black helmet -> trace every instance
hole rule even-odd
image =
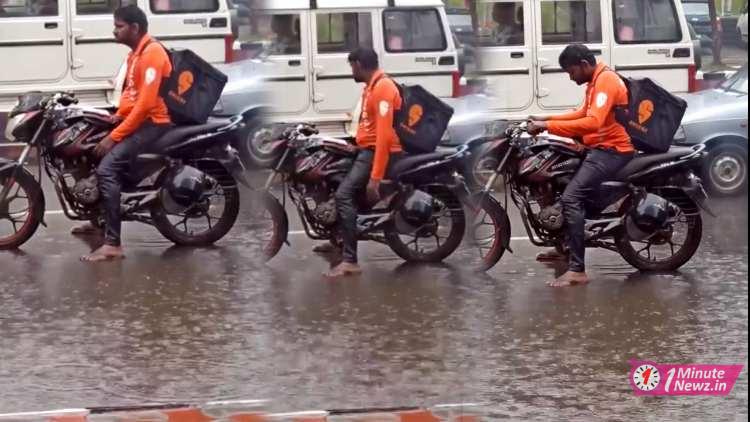
[[[419,226],[428,222],[432,216],[435,204],[434,199],[432,196],[420,190],[415,190],[406,200],[401,208],[400,213],[401,215],[408,223]]]
[[[170,208],[183,208],[188,207],[200,201],[205,191],[210,185],[210,177],[203,172],[194,167],[183,165],[172,170],[167,178],[162,192],[166,194],[164,200],[165,204],[174,205]],[[171,210],[179,212],[182,210]]]
[[[676,215],[675,206],[663,197],[650,193],[641,196],[635,207],[631,208],[630,212],[626,218],[626,227],[629,237],[634,240],[643,240],[654,234],[657,231],[663,228],[667,222],[669,217]]]

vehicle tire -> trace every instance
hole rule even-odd
[[[257,243],[263,257],[263,261],[268,261],[278,253],[287,240],[289,228],[288,217],[281,203],[271,194],[264,190],[252,192],[248,208],[242,215],[247,217],[248,225],[243,228],[243,236],[248,242]],[[267,223],[264,227],[263,221]]]
[[[247,119],[245,122],[246,127],[239,136],[237,144],[237,148],[243,161],[248,168],[270,168],[275,164],[279,157],[279,153],[271,151],[268,147],[268,142],[274,139],[277,135],[278,129],[273,125],[265,124],[261,116],[256,115]]]
[[[240,204],[239,192],[236,183],[230,174],[219,164],[209,166],[203,164],[197,167],[220,182],[218,192],[215,196],[223,198],[223,204],[221,213],[217,218],[211,215],[210,210],[213,205],[209,199],[207,206],[197,204],[183,214],[169,214],[160,196],[151,210],[153,224],[164,237],[178,245],[185,246],[206,246],[214,243],[226,235],[233,226],[238,216]],[[204,220],[208,222],[207,227],[200,226],[202,230],[196,232],[188,227],[188,220]],[[185,227],[182,231],[178,226]],[[218,221],[212,224],[213,219]]]
[[[493,267],[502,257],[510,240],[511,232],[510,222],[507,213],[497,201],[488,194],[480,193],[477,196],[480,203],[471,219],[471,238],[472,246],[479,245],[480,255],[480,259],[476,270],[483,271],[487,271]],[[491,225],[493,232],[491,238],[485,239],[477,239],[477,229],[484,225]],[[482,252],[484,249],[488,250],[486,254]],[[481,247],[483,243],[487,247]]]
[[[678,249],[674,250],[674,244],[670,248],[670,255],[664,259],[651,259],[651,245],[666,246],[666,244],[657,244],[663,241],[663,238],[651,239],[647,242],[636,242],[631,240],[624,228],[615,238],[617,249],[626,262],[641,271],[675,271],[690,260],[697,250],[700,244],[702,236],[702,219],[698,206],[683,193],[664,197],[679,206],[681,212],[677,219],[687,227],[683,242]],[[641,253],[647,247],[637,250],[632,243],[647,244],[648,254],[645,258]],[[674,240],[674,231],[672,230],[669,241]]]
[[[417,188],[433,196],[443,202],[445,206],[443,217],[450,221],[451,225],[445,240],[441,243],[438,233],[441,226],[438,222],[433,234],[429,236],[411,235],[404,235],[398,231],[395,223],[384,230],[387,244],[398,256],[407,261],[414,262],[439,262],[446,258],[458,248],[464,236],[466,224],[466,216],[461,202],[454,192],[442,185],[426,185]],[[426,251],[419,246],[419,239],[432,239],[436,239],[436,248]],[[406,243],[402,236],[407,236],[415,240]]]
[[[713,146],[704,162],[702,173],[702,179],[707,189],[713,194],[720,196],[729,196],[738,194],[744,191],[747,184],[747,149],[735,144],[725,143]]]
[[[10,190],[5,204],[0,204],[0,250],[16,249],[30,239],[37,229],[44,216],[45,208],[45,200],[41,187],[35,178],[25,170],[18,173]],[[10,181],[9,177],[0,177],[0,191]],[[13,214],[19,214],[23,212],[25,216],[21,219],[13,218]],[[26,204],[19,204],[19,200],[25,199]],[[7,232],[13,230],[12,234]]]

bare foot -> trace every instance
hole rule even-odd
[[[562,261],[567,260],[568,256],[559,252],[555,248],[547,251],[542,252],[536,255],[536,261]]]
[[[90,223],[83,223],[83,224],[76,226],[71,229],[71,235],[96,235],[102,233],[102,229]]]
[[[361,268],[357,264],[345,262],[342,262],[327,272],[322,275],[328,278],[337,278],[352,275],[357,275],[362,273]]]
[[[121,259],[125,257],[123,249],[121,246],[116,246],[108,245],[104,244],[93,252],[87,255],[81,256],[80,260],[84,262],[95,262],[113,260],[117,259]]]
[[[588,283],[588,275],[584,272],[578,272],[568,271],[553,281],[547,283],[548,286],[553,287],[564,287],[578,285],[582,285]]]

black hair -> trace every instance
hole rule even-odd
[[[376,52],[372,49],[367,47],[360,47],[350,52],[348,56],[348,60],[350,63],[357,62],[361,65],[364,70],[374,70],[378,69],[379,65],[378,56]]]
[[[114,12],[114,18],[130,24],[138,24],[140,29],[140,33],[143,34],[147,33],[148,29],[148,21],[146,15],[140,8],[133,4],[125,6],[117,8]]]
[[[559,64],[564,69],[574,65],[580,65],[583,60],[594,66],[596,65],[596,58],[592,51],[586,46],[582,44],[569,44],[562,52],[559,57]]]

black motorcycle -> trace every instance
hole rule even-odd
[[[599,247],[619,253],[629,264],[641,270],[670,271],[678,269],[692,257],[700,245],[702,234],[701,209],[713,215],[705,203],[707,198],[699,177],[693,173],[705,153],[703,144],[692,147],[673,147],[664,154],[638,154],[613,179],[603,184],[600,197],[591,199],[586,205],[585,239],[587,247]],[[474,188],[489,197],[499,180],[504,187],[506,208],[508,195],[519,210],[529,241],[538,246],[556,247],[560,253],[564,251],[564,222],[561,200],[562,193],[589,151],[584,145],[572,139],[549,136],[532,137],[526,131],[526,122],[509,125],[503,136],[480,138],[470,141],[466,148],[477,153],[473,161],[475,180],[484,184]]]
[[[40,183],[42,168],[49,176],[65,215],[72,220],[88,221],[100,227],[104,224],[96,173],[98,161],[93,149],[113,128],[117,121],[109,112],[96,108],[79,106],[76,98],[68,93],[52,94],[30,93],[22,96],[10,113],[5,135],[8,140],[27,144],[17,161],[0,158],[0,249],[18,248],[34,234],[40,223],[44,223],[45,199]],[[155,226],[164,237],[179,245],[206,245],[218,241],[232,228],[238,215],[240,202],[237,180],[245,183],[242,174],[244,170],[236,152],[228,145],[231,133],[242,127],[241,116],[228,119],[215,119],[201,125],[175,127],[149,147],[151,153],[139,155],[131,173],[127,177],[122,191],[121,210],[124,221],[136,221]],[[35,176],[25,166],[31,155],[32,148],[36,149],[40,172]]]
[[[480,252],[478,262],[474,262],[475,268],[482,270],[490,269],[508,248],[509,238],[507,217],[495,201],[488,197],[476,198],[471,195],[459,170],[469,155],[465,146],[455,150],[418,155],[407,155],[390,166],[387,180],[381,185],[383,200],[377,204],[369,204],[363,191],[358,199],[358,216],[357,223],[360,239],[386,244],[399,256],[405,260],[415,262],[438,262],[455,252],[467,233],[468,226],[473,250]],[[314,126],[303,124],[285,129],[280,139],[269,146],[277,158],[266,185],[269,192],[280,175],[282,198],[289,197],[298,212],[305,232],[312,239],[338,242],[340,238],[337,228],[338,221],[334,193],[352,165],[358,150],[351,140],[320,136]],[[276,212],[278,221],[287,221],[286,210],[269,194],[266,201],[278,205],[265,207]],[[286,232],[278,234],[274,237],[286,239]],[[285,224],[276,226],[279,231],[287,229]]]

